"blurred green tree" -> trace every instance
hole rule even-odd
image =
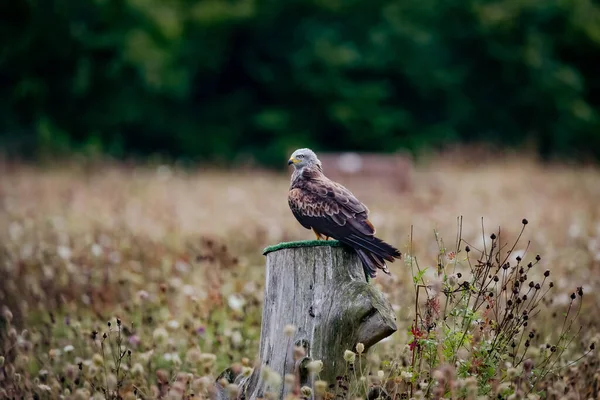
[[[200,0],[28,0],[0,5],[0,143],[9,151],[26,155],[74,151],[103,152],[117,157],[157,153],[189,159],[231,160],[249,155],[266,164],[276,164],[294,146],[313,146],[320,149],[390,151],[402,148],[414,150],[456,142],[485,141],[508,145],[534,143],[542,155],[600,156],[600,76],[600,4],[591,0],[442,0],[403,1],[381,0]]]

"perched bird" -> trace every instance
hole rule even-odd
[[[288,202],[292,212],[300,224],[307,229],[312,229],[318,240],[333,238],[354,249],[357,253],[367,274],[373,279],[376,275],[377,269],[383,270],[386,274],[390,274],[385,261],[393,262],[397,258],[401,257],[399,250],[374,236],[375,228],[368,218],[369,209],[357,199],[347,188],[331,180],[324,175],[321,162],[312,150],[304,148],[294,151],[287,164],[294,166],[288,198]]]

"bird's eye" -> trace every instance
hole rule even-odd
[[[304,155],[300,154],[296,157],[300,159],[304,158]]]

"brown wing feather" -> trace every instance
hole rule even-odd
[[[324,220],[330,221],[341,227],[348,225],[363,234],[372,236],[375,230],[373,226],[368,220],[368,210],[352,193],[342,186],[325,178],[316,180],[303,180],[297,183],[296,187],[291,189],[288,197],[288,201],[293,212],[301,224],[306,227],[308,226],[306,217],[324,218]]]
[[[313,229],[324,235],[338,240],[356,249],[359,253],[360,258],[368,269],[371,276],[375,276],[375,269],[380,268],[388,273],[384,260],[392,261],[401,254],[398,250],[374,236],[375,228],[368,218],[369,209],[363,204],[347,189],[343,186],[330,180],[320,173],[308,172],[313,175],[295,180],[289,193],[288,198],[289,205],[294,215],[301,225],[308,229]]]

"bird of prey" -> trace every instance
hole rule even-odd
[[[402,257],[400,251],[375,236],[375,228],[368,218],[369,209],[355,197],[347,188],[331,180],[324,175],[321,162],[312,150],[305,148],[294,151],[289,160],[287,165],[293,165],[294,169],[291,179],[288,201],[291,211],[300,224],[307,229],[312,229],[318,240],[333,238],[354,249],[357,253],[363,265],[365,272],[372,278],[376,277],[377,268],[383,270],[386,274],[391,275],[384,261],[392,262],[397,258]]]

